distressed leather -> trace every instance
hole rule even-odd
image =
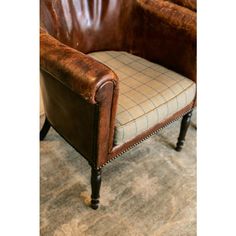
[[[175,3],[179,5],[190,9],[194,11],[196,11],[197,7],[197,1],[195,0],[167,0],[167,1]]]
[[[192,1],[176,0],[167,1],[161,0],[40,0],[40,67],[43,75],[42,84],[42,91],[46,115],[54,128],[89,161],[92,166],[99,168],[131,145],[141,140],[155,130],[166,125],[170,121],[175,119],[194,106],[193,103],[167,120],[140,135],[135,139],[118,147],[113,147],[113,142],[115,119],[119,89],[119,81],[114,71],[85,54],[96,51],[111,50],[122,50],[155,62],[184,75],[190,79],[196,82],[196,13]]]
[[[113,50],[123,50],[145,58],[151,61],[156,62],[176,71],[191,79],[196,80],[196,12],[190,10],[172,2],[161,0],[72,0],[41,0],[40,4],[41,26],[46,29],[48,33],[63,43],[84,53],[96,51]]]
[[[46,71],[61,82],[66,86],[76,93],[80,95],[86,100],[92,103],[96,103],[95,99],[96,93],[99,87],[107,81],[111,81],[115,84],[117,84],[117,76],[109,68],[88,56],[76,50],[61,43],[43,30],[41,30],[40,35],[40,67],[45,71]]]

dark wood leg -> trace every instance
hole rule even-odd
[[[189,126],[190,124],[192,113],[192,111],[183,116],[181,124],[180,133],[178,138],[178,142],[177,142],[175,150],[177,151],[181,151],[183,147],[185,141],[185,137]]]
[[[51,126],[46,116],[42,129],[40,131],[40,141],[42,141],[44,139],[48,132]]]
[[[101,169],[96,169],[92,168],[91,173],[91,186],[92,190],[91,199],[91,208],[96,210],[98,208],[99,204],[100,191],[101,181]]]

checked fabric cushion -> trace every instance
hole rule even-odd
[[[89,56],[90,56],[111,68],[117,75],[119,79],[119,89],[118,108],[116,118],[114,144],[119,145],[133,138],[144,131],[150,128],[172,115],[192,102],[196,93],[196,84],[187,78],[164,67],[134,55],[121,51],[103,51],[99,52],[90,53]]]

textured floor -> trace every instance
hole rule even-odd
[[[101,191],[101,206],[96,212],[88,207],[90,197],[90,168],[86,161],[52,129],[41,144],[41,175],[40,179],[41,197],[40,211],[41,227],[41,236],[129,236],[192,236],[196,235],[196,137],[195,122],[196,118],[194,114],[192,123],[187,134],[185,149],[180,153],[172,149],[178,134],[180,122],[176,122],[158,134],[153,136],[112,162],[103,169],[103,175]]]

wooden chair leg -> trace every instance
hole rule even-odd
[[[46,116],[42,129],[40,131],[40,141],[42,141],[44,139],[48,132],[51,126]]]
[[[100,191],[101,181],[101,169],[98,169],[92,168],[91,173],[91,186],[92,190],[91,199],[91,208],[95,210],[98,208],[99,204]]]
[[[183,116],[181,124],[180,133],[178,138],[178,142],[177,142],[175,150],[177,151],[181,151],[183,147],[185,141],[185,137],[190,124],[192,113],[192,111]]]

